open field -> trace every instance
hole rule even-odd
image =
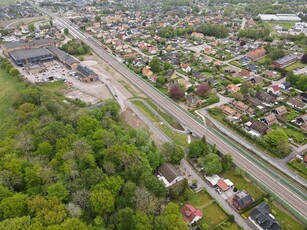
[[[0,130],[5,130],[9,127],[10,127],[13,121],[13,117],[10,116],[13,102],[13,99],[25,88],[25,84],[24,83],[19,81],[16,77],[12,77],[5,72],[3,71],[5,70],[0,69],[0,119],[1,121],[0,126]],[[0,137],[1,136],[5,133],[0,133]]]
[[[291,71],[297,68],[304,68],[306,65],[298,61],[299,62],[293,63],[295,64],[290,65],[285,68],[287,71]]]
[[[288,163],[289,168],[299,175],[305,179],[307,179],[307,173],[306,162],[305,164],[302,160],[302,162],[297,162],[295,159],[289,162]]]
[[[4,5],[13,4],[17,2],[17,0],[0,0],[0,5]]]
[[[263,22],[264,27],[268,28],[269,29],[271,33],[275,33],[276,31],[274,27],[274,26],[278,25],[284,27],[282,28],[287,30],[289,29],[295,25],[295,22],[281,21],[273,21],[271,22]]]

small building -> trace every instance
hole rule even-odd
[[[268,115],[263,118],[263,121],[269,126],[271,126],[275,124],[279,124],[278,123],[276,116],[272,113]]]
[[[295,55],[291,54],[288,55],[283,57],[272,62],[272,65],[276,67],[282,68],[291,64],[295,63],[298,59],[299,58]]]
[[[196,222],[202,218],[203,214],[201,211],[195,208],[191,205],[190,204],[186,204],[181,210],[181,213],[185,222],[189,223],[187,224],[192,224]]]
[[[236,101],[235,99],[232,103],[233,106],[243,112],[246,112],[248,110],[249,106],[245,104],[241,101]]]
[[[287,90],[290,88],[291,88],[291,83],[289,82],[285,82],[279,85],[279,87],[280,89]]]
[[[282,229],[280,225],[275,218],[270,212],[270,208],[268,204],[266,202],[262,202],[251,211],[248,218],[258,229],[269,230],[280,230]]]
[[[149,77],[153,75],[153,73],[149,68],[145,67],[142,69],[142,74],[145,76]]]
[[[272,112],[273,112],[278,115],[281,116],[286,115],[288,112],[285,106],[283,105],[284,106],[280,106],[272,110]]]
[[[274,85],[270,87],[268,87],[267,92],[270,93],[274,94],[275,95],[279,95],[280,94],[279,87],[278,85]]]
[[[171,80],[178,78],[177,74],[176,76],[176,71],[175,70],[171,70],[167,72],[167,78],[169,79],[173,79]]]
[[[305,103],[299,101],[293,98],[290,98],[287,102],[287,104],[293,107],[301,110],[305,108],[306,107]]]
[[[240,87],[236,85],[233,84],[229,84],[227,87],[227,91],[230,93],[234,93],[240,91]]]
[[[167,163],[165,163],[161,165],[158,170],[158,174],[157,176],[159,180],[163,182],[166,188],[171,186],[184,179],[184,178],[179,169],[177,169],[174,165]]]
[[[90,69],[86,67],[84,67],[80,65],[79,65],[76,70],[78,74],[79,78],[80,81],[85,82],[89,82],[96,81],[98,79],[98,75],[93,71]]]
[[[215,174],[211,176],[205,176],[205,178],[209,184],[210,186],[215,187],[220,179],[222,179],[216,174]]]
[[[256,98],[263,102],[263,103],[270,104],[274,103],[276,102],[276,98],[269,94],[263,91],[260,92],[259,91],[256,95]]]
[[[262,135],[266,134],[266,133],[268,129],[268,127],[264,124],[262,122],[256,121],[252,121],[250,126],[249,128],[254,131],[255,131],[261,135],[258,136]]]
[[[181,65],[182,71],[183,71],[187,73],[188,73],[192,70],[190,66],[187,64],[183,64]]]
[[[186,105],[189,107],[196,108],[201,105],[201,100],[199,99],[200,98],[191,94],[187,94],[189,95],[186,95]]]
[[[230,188],[227,183],[224,183],[226,182],[222,179],[219,179],[217,183],[217,185],[221,190],[221,191],[225,192],[226,191]]]
[[[233,207],[238,211],[247,207],[254,202],[254,200],[251,195],[247,193],[247,192],[243,190],[244,191],[240,191],[235,194],[230,198],[230,202]]]

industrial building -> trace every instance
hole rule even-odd
[[[4,55],[9,56],[9,52],[26,49],[41,48],[52,46],[56,45],[55,44],[55,42],[51,40],[47,39],[37,39],[27,42],[23,42],[17,41],[19,42],[14,42],[8,43],[1,45]]]
[[[90,69],[86,67],[80,66],[80,64],[77,68],[77,70],[78,76],[80,81],[85,82],[89,82],[96,81],[98,79],[98,75],[93,71]]]
[[[259,18],[263,21],[285,21],[300,22],[301,20],[301,18],[294,14],[258,14]]]
[[[45,48],[35,48],[33,49],[27,49],[17,50],[9,52],[9,55],[15,63],[16,65],[21,66],[36,64],[41,62],[48,61],[54,59],[54,55],[50,51]]]
[[[54,54],[55,57],[67,67],[70,69],[74,70],[75,69],[79,66],[80,63],[79,60],[70,55],[65,52],[54,46],[50,46],[52,47],[48,47],[47,49]]]

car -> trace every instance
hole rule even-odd
[[[189,187],[193,190],[197,188],[199,186],[196,184],[191,184]]]
[[[220,189],[218,188],[214,189],[220,194],[222,193]]]
[[[302,160],[303,160],[303,156],[299,155],[296,155],[296,158]]]

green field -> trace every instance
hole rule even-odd
[[[290,121],[294,119],[301,114],[295,110],[291,108],[287,108],[288,112],[286,115],[283,116]]]
[[[279,25],[283,27],[283,29],[286,29],[287,30],[291,28],[295,25],[295,22],[281,21],[273,21],[271,22],[263,22],[264,27],[268,28],[269,29],[271,33],[275,33],[276,32],[274,27],[275,25]]]
[[[305,179],[307,179],[307,173],[306,162],[305,164],[302,160],[302,162],[297,162],[295,159],[289,162],[288,163],[289,168],[299,175]]]
[[[304,68],[306,65],[300,62],[296,62],[296,63],[290,65],[285,68],[287,71],[291,71],[297,68]]]
[[[293,138],[294,142],[298,143],[299,144],[304,144],[306,143],[306,139],[304,133],[291,128],[284,128],[284,130],[288,136],[288,137]]]
[[[0,0],[0,5],[6,5],[13,4],[17,2],[17,0]]]
[[[16,77],[12,77],[5,72],[3,71],[5,70],[0,69],[0,118],[1,122],[0,125],[0,130],[6,130],[9,126],[10,128],[13,121],[13,117],[10,116],[12,108],[13,99],[25,88],[25,84],[24,83],[19,81]],[[1,136],[5,133],[0,133],[0,137]]]

